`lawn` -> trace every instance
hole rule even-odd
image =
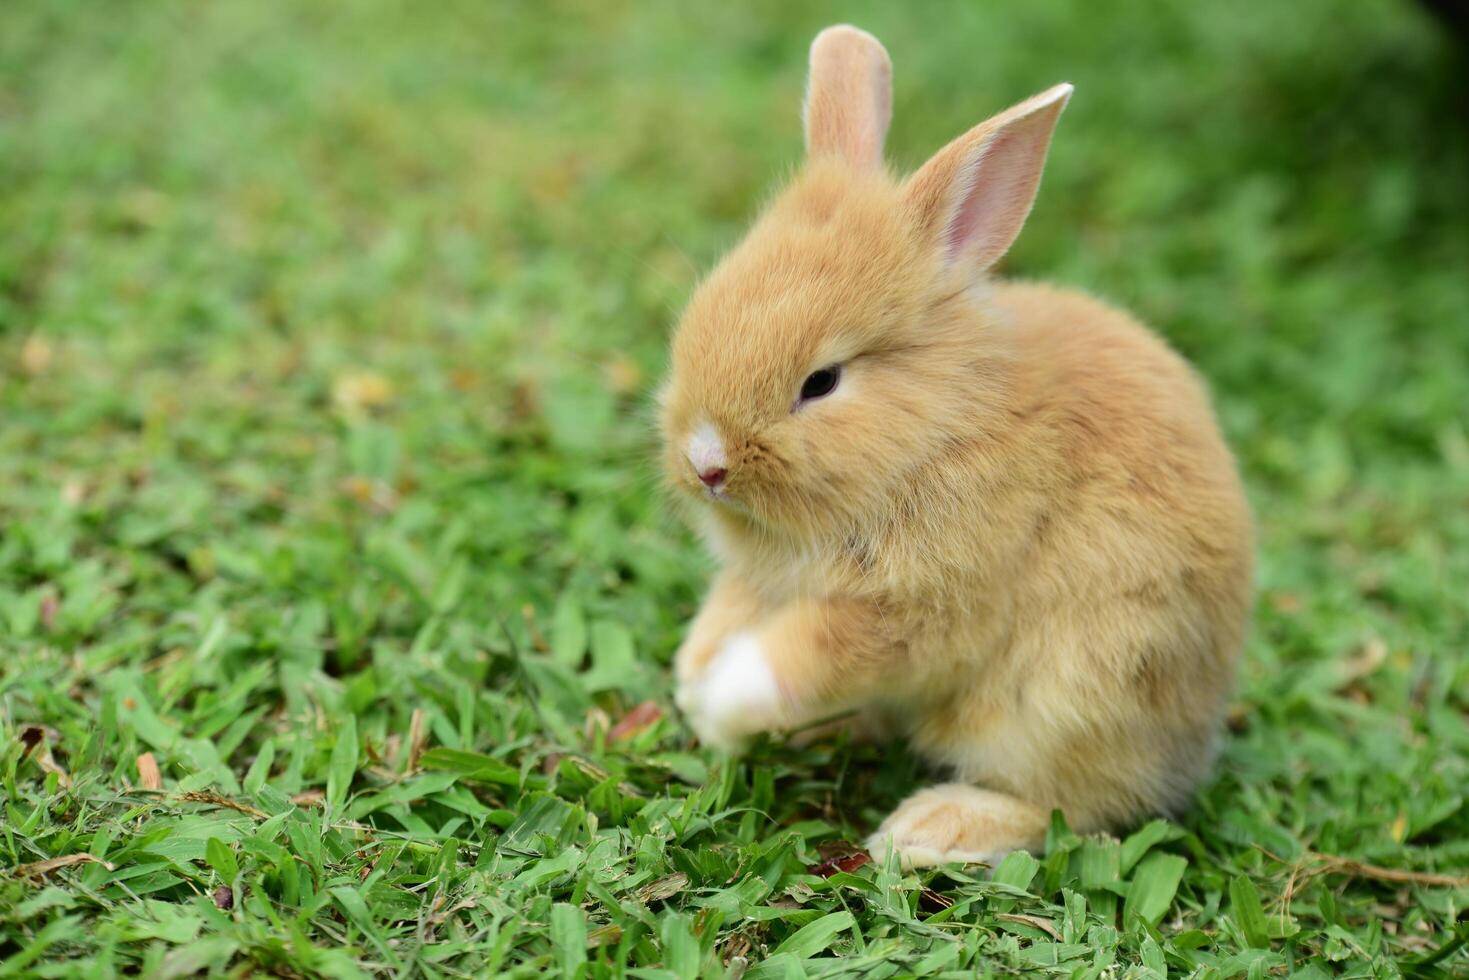
[[[0,976],[370,975],[907,976],[1036,973],[1061,976],[1469,976],[1469,140],[1464,57],[1406,0],[1101,5],[1057,0],[909,5],[493,3],[21,0],[0,18]],[[677,307],[800,155],[799,99],[810,36],[837,18],[867,26],[887,42],[897,67],[891,158],[906,169],[979,118],[1060,79],[1076,83],[1035,213],[1005,270],[1085,287],[1137,311],[1201,368],[1244,468],[1259,524],[1258,608],[1220,765],[1190,813],[1117,839],[1080,839],[1057,821],[1045,855],[907,875],[848,856],[888,809],[931,774],[898,750],[767,741],[733,763],[697,747],[672,709],[668,661],[711,567],[659,493],[650,402]]]

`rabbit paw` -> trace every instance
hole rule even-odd
[[[994,865],[1009,852],[1039,847],[1043,842],[1050,812],[1015,798],[968,785],[951,783],[930,787],[911,796],[896,809],[866,843],[875,860],[883,861],[891,851],[904,869],[952,863],[974,863]]]
[[[737,633],[726,640],[700,677],[681,682],[675,696],[676,703],[703,744],[726,751],[737,751],[752,734],[776,727],[779,718],[780,694],[777,682],[761,644],[751,633]]]

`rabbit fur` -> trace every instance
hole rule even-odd
[[[754,733],[788,729],[849,710],[854,731],[903,740],[954,780],[922,790],[898,806],[868,843],[906,866],[994,860],[1013,849],[1041,847],[1054,808],[1079,832],[1120,829],[1143,815],[1182,809],[1209,765],[1251,608],[1252,527],[1241,483],[1198,376],[1164,342],[1128,315],[1073,289],[993,279],[988,272],[1015,239],[1032,205],[1053,129],[1072,89],[1060,84],[974,127],[901,180],[882,161],[891,103],[889,56],[869,33],[838,25],[813,42],[805,114],[807,163],[691,297],[672,342],[670,375],[659,396],[665,477],[721,566],[675,660],[677,702],[703,743],[735,751]]]

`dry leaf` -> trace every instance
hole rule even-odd
[[[573,754],[562,757],[583,774],[594,780],[599,781],[607,779],[610,774],[607,770],[588,759]]]
[[[687,875],[680,873],[675,873],[657,879],[642,887],[636,894],[637,899],[644,904],[664,900],[678,894],[687,888],[689,881]]]
[[[324,798],[324,792],[320,789],[310,789],[299,793],[291,798],[291,802],[296,805],[302,807],[319,807],[323,804]]]
[[[176,798],[181,801],[190,802],[230,809],[250,816],[259,820],[266,820],[269,815],[254,807],[233,800],[216,793],[205,791],[192,791],[179,794]]]
[[[1269,602],[1274,610],[1284,615],[1291,615],[1300,611],[1304,605],[1299,595],[1287,592],[1278,592],[1270,595]]]
[[[1373,673],[1386,662],[1388,655],[1388,648],[1380,638],[1370,637],[1352,656],[1341,662],[1342,675],[1339,684],[1339,688],[1344,688]]]
[[[478,907],[478,903],[473,900],[463,901],[444,909],[445,902],[442,897],[435,900],[433,912],[423,920],[428,931],[426,937],[427,941],[432,942],[440,941],[435,932],[444,922],[456,915],[459,911]]]
[[[164,788],[162,775],[155,757],[151,751],[138,756],[136,762],[141,788],[145,790],[160,791]]]
[[[1021,914],[999,913],[996,918],[1002,920],[1028,925],[1041,930],[1055,940],[1060,940],[1060,934],[1051,921],[1047,919],[1031,915]]]
[[[730,968],[729,974],[733,980],[739,980],[748,968],[748,959],[753,947],[750,939],[741,933],[737,933],[720,946],[720,952],[726,967]]]
[[[607,924],[590,930],[587,936],[587,947],[591,949],[618,943],[622,936],[622,928],[614,924]]]
[[[513,421],[521,422],[539,415],[542,401],[538,382],[528,378],[523,378],[516,381],[510,388],[510,413]]]
[[[611,719],[605,710],[594,704],[587,712],[584,719],[583,732],[584,737],[588,742],[592,741],[600,734],[605,734],[611,726]]]
[[[35,764],[45,772],[57,774],[59,786],[70,787],[71,779],[65,770],[54,760],[49,742],[60,739],[58,733],[43,726],[31,725],[22,729],[19,736],[26,748],[22,757],[33,755]]]
[[[923,888],[920,893],[920,907],[932,915],[952,907],[954,903],[953,899],[930,888]]]
[[[372,480],[359,475],[349,475],[341,480],[339,485],[342,492],[359,504],[368,505],[381,512],[389,512],[397,507],[398,497],[393,488],[381,481]]]
[[[575,755],[558,755],[553,753],[547,757],[542,769],[546,775],[551,775],[564,763],[569,763],[584,775],[598,782],[608,779],[610,772],[588,759]],[[624,780],[617,784],[618,793],[630,798],[641,798],[642,794],[636,787]]]
[[[535,617],[535,611],[533,606],[528,604],[521,607],[522,618],[527,630],[533,648],[540,653],[550,652],[550,644],[540,629]]]
[[[54,593],[48,592],[41,599],[39,609],[39,617],[41,625],[48,631],[53,629],[60,610],[60,600]]]
[[[16,876],[25,877],[40,878],[60,869],[86,863],[100,864],[110,871],[115,870],[115,866],[109,862],[97,858],[90,854],[81,853],[69,855],[17,866],[12,870]]]
[[[846,854],[833,856],[814,866],[808,868],[809,873],[825,878],[829,878],[838,873],[850,873],[869,863],[871,859],[868,853],[864,851],[854,851]]]
[[[333,402],[341,409],[348,412],[359,412],[385,406],[391,402],[395,393],[391,381],[383,375],[369,371],[343,373],[334,381],[332,391]]]
[[[364,477],[354,475],[343,478],[340,485],[343,492],[360,503],[366,503],[371,500],[373,493],[373,486],[371,481]]]
[[[428,738],[426,716],[422,709],[414,709],[411,716],[409,735],[409,751],[406,772],[413,773],[418,770],[421,758],[426,748]]]
[[[31,334],[23,344],[20,353],[20,366],[27,375],[34,377],[46,372],[52,364],[54,359],[54,350],[46,339],[38,334]]]
[[[607,735],[608,744],[613,743],[632,737],[656,723],[663,715],[662,709],[656,702],[649,700],[637,705],[621,718],[610,730]]]
[[[1391,828],[1391,836],[1395,843],[1402,843],[1405,838],[1407,826],[1407,817],[1406,813],[1400,813],[1395,820]]]
[[[389,769],[397,764],[402,750],[403,739],[400,733],[390,733],[385,739],[381,751],[377,750],[376,746],[369,742],[366,748],[370,757],[375,761],[383,763],[385,768]]]
[[[622,352],[615,352],[602,365],[603,374],[609,388],[616,394],[623,395],[633,393],[641,387],[644,377],[642,367]]]

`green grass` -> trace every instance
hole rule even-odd
[[[1455,56],[1409,2],[1105,5],[1059,2],[815,5],[448,4],[22,1],[0,20],[0,975],[621,975],[838,975],[1426,976],[1469,972],[1469,284],[1469,141]],[[812,874],[929,775],[901,752],[767,743],[733,764],[696,748],[671,709],[667,663],[709,567],[659,500],[647,403],[677,306],[799,154],[798,102],[808,38],[835,18],[859,22],[887,40],[898,68],[891,157],[908,167],[982,116],[1061,78],[1077,83],[1036,212],[1007,269],[1086,287],[1139,311],[1209,377],[1260,517],[1260,604],[1221,766],[1190,814],[1116,840],[1081,840],[1058,825],[1046,856],[907,876],[872,865]],[[142,756],[158,762],[163,789],[144,785]]]

